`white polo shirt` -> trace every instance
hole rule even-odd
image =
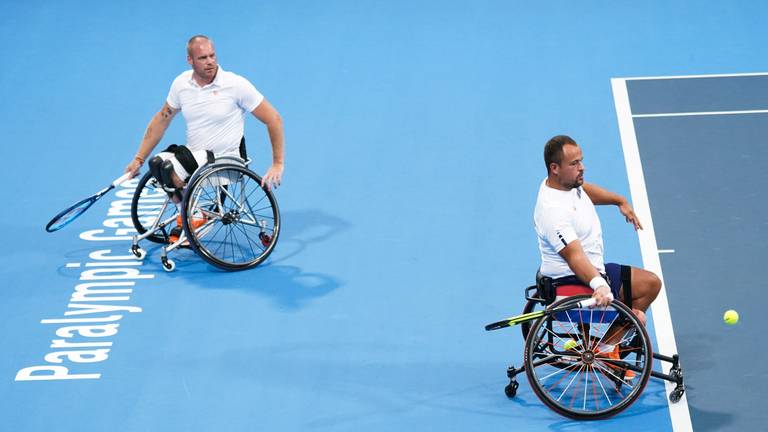
[[[597,270],[604,274],[605,270],[603,254],[604,254],[601,225],[594,205],[581,186],[568,191],[564,191],[552,188],[546,185],[546,179],[540,184],[534,215],[535,228],[537,233],[542,262],[540,270],[543,275],[558,278],[574,274],[566,262],[558,253],[573,240],[580,240],[583,249],[588,259]]]
[[[186,146],[192,151],[209,150],[218,155],[237,153],[241,139],[244,134],[244,123],[246,115],[254,110],[264,99],[263,95],[246,79],[234,73],[225,71],[219,66],[214,82],[201,87],[193,80],[193,70],[182,72],[173,82],[166,100],[171,108],[181,110],[187,125],[187,139]]]

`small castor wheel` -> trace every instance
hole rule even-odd
[[[679,402],[683,395],[685,390],[684,386],[680,385],[678,385],[669,395],[669,400],[671,403],[675,403]]]
[[[519,384],[516,380],[512,380],[505,388],[504,390],[507,397],[511,399],[515,397],[518,386],[519,388]]]
[[[175,270],[175,262],[172,260],[165,257],[164,257],[160,259],[164,270],[167,272],[171,272]]]
[[[269,235],[261,231],[258,235],[259,238],[261,243],[264,247],[268,247],[272,241],[272,236]]]
[[[133,245],[130,250],[130,251],[138,260],[142,260],[146,257],[147,253],[146,251],[142,249],[137,245]]]

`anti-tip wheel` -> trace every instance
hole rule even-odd
[[[669,395],[669,399],[671,403],[675,403],[679,402],[683,395],[685,390],[683,386],[677,386]]]
[[[132,246],[130,251],[138,260],[142,260],[147,256],[147,252],[139,247],[137,246]]]
[[[162,262],[163,269],[167,272],[171,272],[175,270],[175,263],[173,260],[165,258],[161,260]]]
[[[519,383],[516,381],[511,381],[505,388],[504,390],[507,397],[511,399],[515,397],[518,386],[519,388]]]

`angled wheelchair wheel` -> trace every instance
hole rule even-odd
[[[653,356],[650,340],[643,326],[626,306],[616,301],[604,308],[578,309],[576,304],[590,296],[581,295],[564,299],[553,304],[552,308],[573,305],[573,309],[544,316],[533,323],[526,340],[524,358],[527,377],[535,393],[543,403],[559,414],[574,419],[585,420],[606,418],[619,413],[630,406],[641,394],[651,376]]]
[[[131,219],[135,228],[139,234],[144,234],[148,231],[155,231],[146,238],[155,243],[167,243],[170,229],[163,225],[163,222],[173,221],[177,211],[176,207],[170,200],[167,194],[148,171],[139,181],[132,199],[130,213]]]
[[[278,239],[280,228],[280,217],[276,199],[270,190],[261,187],[261,177],[241,165],[231,164],[223,164],[208,168],[190,182],[185,193],[182,218],[184,230],[192,248],[204,259],[211,264],[225,270],[242,270],[251,268],[263,262],[272,252]]]

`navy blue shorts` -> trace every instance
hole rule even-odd
[[[621,271],[622,265],[614,263],[606,263],[605,266],[606,273],[603,275],[609,283],[613,295],[615,299],[621,299],[620,295],[622,286]],[[583,285],[588,286],[577,277],[573,275],[560,278],[554,280],[555,284],[560,285]]]

